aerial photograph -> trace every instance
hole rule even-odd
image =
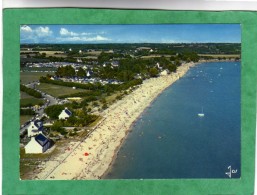
[[[134,179],[240,179],[241,175],[241,29],[240,24],[123,24],[111,25],[87,24],[73,25],[25,24],[20,26],[20,155],[20,180],[99,180]]]

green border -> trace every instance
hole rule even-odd
[[[131,195],[136,194],[158,195],[169,194],[181,195],[222,194],[232,194],[249,195],[253,193],[254,179],[254,158],[256,106],[256,88],[257,60],[256,56],[257,48],[256,40],[257,32],[257,12],[229,11],[218,12],[202,11],[175,11],[153,10],[122,10],[100,9],[57,8],[47,9],[5,9],[3,13],[4,37],[4,49],[3,84],[4,84],[3,113],[3,194],[91,194],[89,195],[98,194],[127,194]],[[240,23],[242,27],[242,63],[241,92],[242,96],[241,123],[242,134],[241,138],[242,148],[241,146],[242,154],[241,179],[195,179],[147,180],[122,180],[80,181],[23,181],[19,180],[19,108],[19,33],[21,24],[158,24],[161,23]]]

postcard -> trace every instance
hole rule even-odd
[[[256,88],[254,84],[256,69],[254,55],[254,33],[257,29],[252,26],[251,18],[257,16],[252,13],[244,12],[188,12],[136,10],[60,9],[20,9],[16,10],[5,10],[4,21],[4,132],[4,178],[5,192],[9,193],[24,193],[33,186],[42,186],[41,190],[33,194],[45,194],[54,185],[57,193],[61,192],[62,188],[70,189],[67,194],[81,193],[77,187],[83,185],[82,189],[95,194],[105,194],[103,183],[109,190],[115,185],[111,194],[117,194],[121,186],[126,186],[129,190],[120,194],[131,194],[138,190],[140,194],[152,194],[161,193],[183,194],[187,192],[207,194],[248,193],[253,192],[254,164],[255,101]],[[19,187],[16,192],[7,183],[11,178]],[[142,191],[152,185],[156,187]]]

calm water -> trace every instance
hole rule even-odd
[[[138,179],[142,178],[146,179],[173,178],[230,178],[224,173],[229,171],[228,165],[238,172],[232,174],[232,178],[240,178],[240,102],[240,62],[215,62],[202,64],[190,69],[186,75],[162,93],[153,103],[151,107],[147,108],[132,128],[132,132],[128,136],[121,148],[111,170],[106,177],[106,179]],[[205,116],[201,118],[197,115],[203,110]]]

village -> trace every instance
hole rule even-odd
[[[38,119],[35,119],[30,122],[27,128],[27,136],[32,139],[29,142],[25,147],[25,153],[43,153],[50,148],[53,143],[49,138],[45,136],[44,128],[43,126],[43,122]],[[64,120],[68,118],[72,115],[71,111],[70,111],[66,108],[60,113],[59,117],[58,115],[59,120]]]

